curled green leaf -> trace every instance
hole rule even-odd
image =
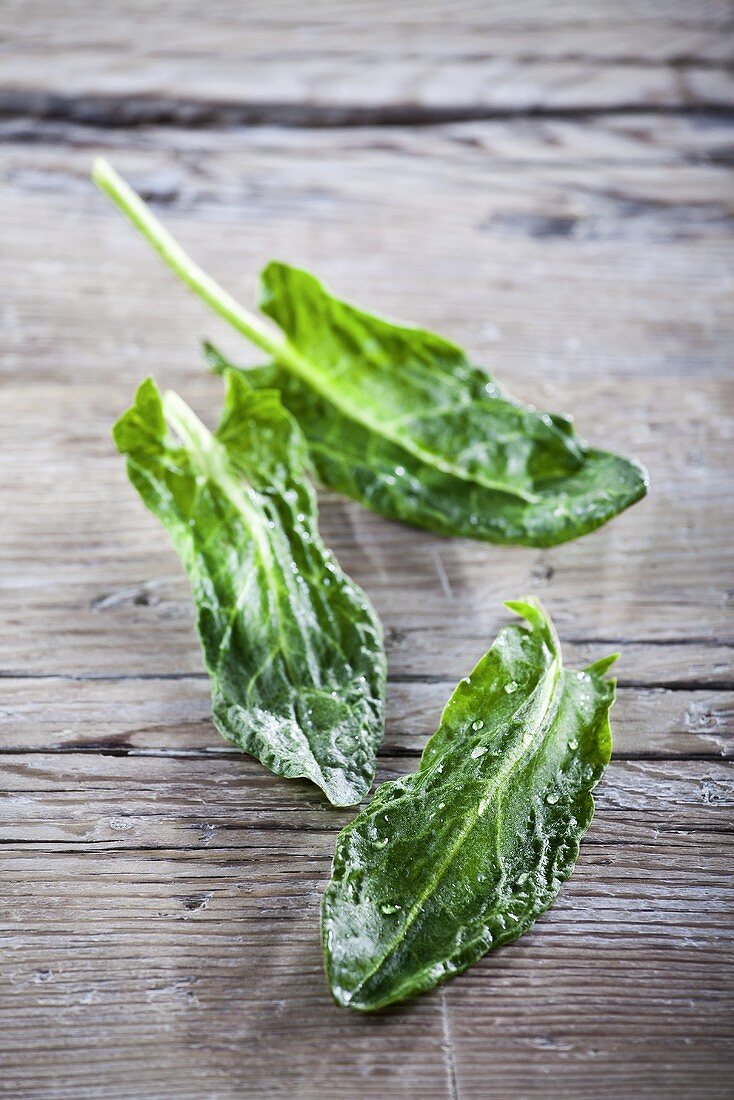
[[[575,865],[581,839],[594,815],[593,790],[611,756],[609,717],[615,684],[602,678],[612,659],[601,660],[585,671],[563,670],[558,639],[549,617],[538,602],[529,598],[507,604],[528,622],[503,627],[489,652],[456,688],[414,774],[380,785],[371,803],[338,835],[331,879],[323,898],[322,933],[326,972],[337,1003],[359,1010],[372,1011],[428,990],[471,965],[491,949],[516,939],[550,906]]]
[[[139,387],[134,404],[114,426],[114,440],[127,459],[128,476],[146,505],[166,527],[189,578],[196,607],[197,628],[212,689],[212,717],[220,732],[280,776],[308,778],[323,790],[334,805],[356,805],[371,787],[383,724],[385,662],[380,623],[365,594],[344,573],[318,534],[315,494],[303,472],[308,452],[299,428],[273,391],[253,391],[240,376],[228,375],[224,409],[217,430],[212,434],[175,393],[162,396],[150,378]]]
[[[386,516],[446,534],[466,536],[498,543],[551,546],[593,531],[646,494],[647,474],[636,461],[587,446],[577,435],[568,417],[539,411],[506,395],[486,371],[472,364],[460,347],[433,333],[382,319],[333,296],[313,275],[284,263],[268,263],[260,278],[260,307],[282,330],[273,333],[262,319],[240,306],[186,255],[137,195],[104,161],[96,162],[93,178],[147,239],[177,276],[245,337],[266,352],[273,366],[249,373],[253,386],[277,387],[305,433],[321,481]],[[211,350],[210,361],[221,370],[223,358]]]

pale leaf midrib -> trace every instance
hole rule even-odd
[[[374,434],[398,445],[428,466],[468,484],[479,484],[486,488],[506,493],[528,503],[535,503],[540,498],[534,493],[528,492],[498,480],[470,475],[451,462],[441,460],[435,453],[417,445],[408,437],[401,437],[399,433],[388,429],[391,422],[378,423],[373,417],[368,416],[345,401],[320,378],[318,369],[287,339],[277,350],[275,357],[278,362],[290,369],[315,390],[328,403],[335,406],[347,419],[355,421]]]
[[[188,441],[200,466],[224,492],[234,507],[246,517],[249,529],[256,546],[272,592],[276,594],[281,584],[275,556],[269,540],[262,530],[262,520],[248,496],[249,490],[243,491],[232,476],[228,468],[229,462],[224,445],[202,424],[191,410],[174,394],[167,394],[165,404],[166,413],[174,429]],[[292,688],[295,688],[288,658],[289,647],[283,634],[280,615],[275,615],[280,650],[285,662]],[[229,610],[230,625],[241,609],[237,600]],[[324,774],[309,745],[308,751],[319,774]],[[221,650],[227,631],[219,645]]]

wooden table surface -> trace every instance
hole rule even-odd
[[[0,958],[0,1091],[16,1098],[446,1098],[450,1100],[705,1098],[731,1095],[734,1016],[731,735],[734,730],[733,387],[732,4],[718,1],[340,2],[8,0],[0,8],[0,320],[3,325],[0,482],[2,952]],[[317,915],[337,831],[352,815],[329,808],[314,787],[278,780],[214,731],[186,582],[167,538],[129,486],[108,430],[145,374],[176,390],[212,423],[222,386],[203,369],[197,339],[210,334],[246,363],[255,359],[170,278],[87,180],[92,156],[100,151],[134,181],[192,254],[247,303],[262,263],[274,256],[314,269],[342,295],[453,337],[521,398],[576,416],[580,431],[601,446],[639,456],[651,470],[650,497],[593,535],[547,552],[444,539],[393,524],[332,493],[321,493],[321,531],[347,571],[370,592],[385,623],[389,661],[388,715],[380,777],[411,771],[447,697],[508,619],[500,601],[535,592],[556,619],[569,665],[621,649],[614,753],[575,875],[533,931],[427,997],[373,1019],[334,1007],[322,976]]]

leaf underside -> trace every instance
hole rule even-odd
[[[469,363],[461,349],[432,333],[382,320],[332,296],[313,275],[281,263],[270,263],[261,275],[261,308],[279,324],[305,369],[278,364],[247,372],[252,385],[279,388],[284,402],[303,427],[319,477],[327,485],[350,496],[383,515],[449,535],[462,535],[492,542],[552,546],[592,531],[646,494],[646,472],[634,461],[585,446],[566,417],[539,412],[504,395],[487,373]],[[216,350],[208,346],[209,361],[215,370],[230,366]]]
[[[507,605],[527,620],[527,627],[516,624],[503,627],[489,652],[455,690],[444,711],[439,728],[427,744],[417,773],[380,785],[371,803],[338,836],[331,880],[323,898],[322,933],[326,972],[337,1003],[366,1012],[426,991],[470,966],[489,950],[518,938],[548,908],[571,872],[594,809],[592,793],[612,753],[608,713],[614,699],[615,684],[602,678],[614,658],[603,659],[584,671],[564,671],[555,629],[540,604],[531,598]]]
[[[176,395],[161,396],[152,379],[142,383],[133,405],[114,426],[114,439],[127,460],[128,475],[144,502],[166,527],[187,573],[195,600],[197,628],[211,685],[213,720],[222,734],[280,776],[310,778],[336,806],[357,804],[371,787],[383,724],[385,663],[380,622],[363,592],[345,575],[318,535],[315,495],[303,472],[308,453],[300,431],[274,391],[255,391],[236,374],[228,374],[224,410],[217,431],[210,433]]]

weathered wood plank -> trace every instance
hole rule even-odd
[[[334,811],[307,781],[285,781],[269,773],[249,757],[210,757],[152,756],[148,757],[34,753],[5,755],[0,758],[4,787],[14,798],[3,806],[3,837],[7,843],[74,851],[192,848],[277,848],[290,830],[328,834],[332,841],[336,830],[352,818],[353,811]],[[648,842],[657,833],[664,832],[674,844],[695,846],[728,830],[734,793],[731,765],[720,761],[614,761],[597,797],[600,819],[607,820],[611,838],[628,843]],[[416,762],[400,757],[382,757],[378,779],[382,781],[409,772]]]
[[[732,324],[729,261],[733,248],[725,200],[727,174],[712,156],[722,145],[724,130],[655,120],[638,132],[619,119],[595,128],[595,166],[584,163],[582,128],[531,126],[518,135],[505,124],[449,128],[388,142],[384,133],[209,135],[174,133],[115,138],[121,166],[159,196],[171,171],[175,196],[166,214],[200,257],[236,288],[235,265],[254,271],[272,251],[319,269],[354,297],[438,327],[475,349],[521,396],[576,413],[592,438],[639,455],[652,469],[653,494],[597,535],[551,552],[505,550],[431,537],[390,524],[332,496],[322,504],[322,530],[346,567],[369,589],[385,619],[394,675],[460,676],[491,640],[504,615],[499,601],[531,589],[546,599],[565,637],[623,648],[630,642],[731,642],[731,386],[726,377]],[[3,584],[9,596],[0,667],[9,672],[89,674],[192,673],[201,669],[185,584],[165,538],[133,497],[108,440],[109,427],[142,375],[151,369],[212,419],[221,390],[201,369],[193,340],[203,316],[85,182],[90,150],[8,144],[2,228],[10,245],[3,273],[13,288],[5,306],[10,337],[2,362],[14,377],[2,413],[7,440]],[[576,201],[604,189],[622,197],[593,233],[556,237],[532,230],[542,209],[557,217],[574,186]],[[669,226],[658,238],[628,215],[637,188],[653,194],[664,177]],[[518,239],[513,239],[512,302],[505,293],[508,219],[522,207]],[[477,233],[490,167],[496,178],[489,233]],[[671,647],[664,647],[654,682],[676,682]],[[644,683],[637,650],[620,666],[623,677]],[[486,318],[486,296],[492,297],[493,334],[475,339]],[[714,681],[730,678],[720,650]],[[518,163],[526,165],[528,185],[518,189]],[[697,670],[709,660],[708,648],[694,658]],[[681,394],[680,374],[697,379]],[[713,217],[700,219],[701,201]]]
[[[209,682],[204,677],[169,680],[128,680],[0,679],[0,716],[3,728],[1,752],[29,750],[94,751],[144,753],[238,753],[220,737],[210,722]],[[615,757],[648,755],[674,757],[734,755],[734,693],[701,687],[697,691],[620,687],[613,717]],[[382,754],[419,753],[438,723],[441,711],[454,686],[453,680],[434,682],[393,682],[388,685],[386,734]],[[566,652],[566,663],[573,665],[572,652]],[[461,673],[472,667],[468,660]]]
[[[703,689],[726,690],[732,681],[732,646],[693,639],[667,643],[635,642],[632,638],[587,640],[563,637],[565,662],[571,667],[584,667],[616,645],[624,647],[616,670],[622,687],[659,688],[677,691]],[[441,654],[440,672],[436,671],[437,636],[434,631],[414,628],[401,632],[391,629],[386,640],[391,666],[387,677],[394,683],[439,679],[450,686],[458,681],[473,665],[492,640],[486,633],[472,634],[458,623],[448,623],[440,635],[446,651]],[[165,594],[151,587],[137,586],[102,596],[105,608],[149,606],[167,601]],[[44,674],[25,671],[15,680],[10,673],[0,677],[0,688],[5,678],[5,693],[8,703],[21,690],[43,693]],[[136,681],[147,678],[146,670],[104,673],[73,672],[67,675],[73,692],[84,692],[83,681],[99,679],[106,683],[128,677]],[[151,673],[149,678],[164,681],[205,675],[202,668],[187,672]],[[184,605],[188,597],[182,590],[181,617],[188,620]],[[192,622],[188,632],[192,650],[196,648]],[[64,683],[57,675],[50,678],[54,684]],[[182,660],[189,664],[182,645]],[[170,608],[166,620],[175,617]],[[33,679],[40,679],[40,685],[33,686]],[[125,618],[122,629],[128,629]]]
[[[293,133],[272,130],[213,134],[167,131],[109,135],[97,130],[73,147],[9,142],[3,147],[0,223],[5,244],[0,272],[11,295],[6,304],[5,363],[12,369],[22,354],[25,373],[49,380],[85,382],[121,372],[132,381],[142,370],[199,369],[195,341],[203,330],[215,336],[223,330],[200,307],[191,304],[87,181],[92,154],[104,148],[143,191],[163,202],[166,221],[205,265],[248,303],[258,270],[273,255],[315,269],[339,291],[366,305],[434,328],[464,343],[474,356],[517,389],[536,383],[538,399],[557,400],[553,387],[564,378],[621,380],[651,374],[684,377],[725,374],[734,312],[731,293],[732,225],[730,175],[725,153],[733,132],[723,121],[647,119],[599,120],[593,124],[481,124],[405,133],[384,130]]]
[[[322,1],[313,11],[288,2],[246,5],[221,1],[204,5],[186,0],[152,6],[144,0],[134,0],[122,10],[100,0],[75,0],[61,8],[47,0],[25,0],[2,7],[0,31],[6,45],[0,77],[0,108],[116,124],[165,119],[202,123],[275,121],[300,124],[386,119],[411,122],[444,113],[548,111],[619,107],[688,107],[702,104],[731,105],[734,99],[727,34],[731,27],[731,7],[723,0],[702,4],[652,3],[621,9],[607,3],[517,4],[416,2],[393,5],[377,0],[357,6],[340,0]]]
[[[730,842],[723,834],[734,800],[728,769],[715,763],[614,763],[599,791],[598,811],[575,874],[551,911],[521,943],[495,954],[437,994],[380,1019],[363,1020],[331,1007],[320,967],[317,921],[319,895],[327,876],[335,828],[350,815],[326,809],[316,793],[277,781],[255,766],[233,769],[232,761],[148,760],[117,758],[47,756],[13,761],[3,785],[24,792],[14,799],[4,876],[10,907],[5,926],[11,983],[0,1002],[6,1083],[19,1092],[55,1097],[136,1095],[162,1088],[175,1095],[232,1096],[249,1087],[279,1096],[292,1087],[304,1096],[452,1095],[447,1079],[445,1024],[455,1052],[456,1096],[479,1097],[486,1093],[487,1058],[497,1059],[497,1096],[510,1096],[514,1079],[531,1095],[548,1095],[549,1081],[581,1080],[586,1096],[632,1095],[632,1080],[650,1097],[661,1084],[716,1097],[731,1029],[728,993],[718,978],[732,962]],[[38,1033],[50,1025],[55,1040],[30,1058]],[[710,1071],[705,1088],[695,1082],[703,1065]],[[57,1074],[60,1047],[67,1052],[63,1075]],[[283,1057],[282,1043],[299,1056]]]
[[[259,855],[245,849],[220,863],[208,853],[203,861],[191,853],[184,860],[139,854],[119,864],[102,855],[85,861],[40,856],[7,860],[7,891],[12,893],[10,989],[2,992],[3,1083],[13,1095],[54,1097],[207,1096],[267,1095],[344,1096],[344,1091],[369,1098],[384,1096],[386,1083],[411,1097],[449,1098],[441,1003],[427,1001],[403,1019],[366,1022],[349,1018],[331,1004],[322,974],[318,945],[317,890],[328,862],[299,842]]]

